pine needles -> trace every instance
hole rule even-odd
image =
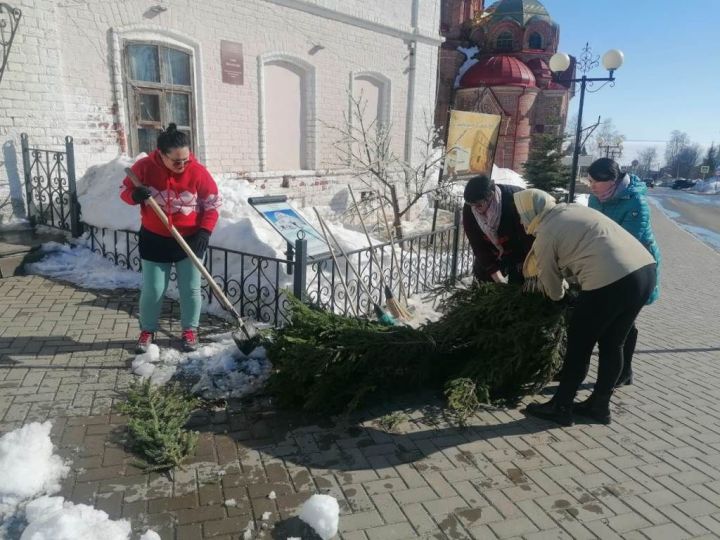
[[[325,413],[351,411],[366,403],[420,388],[446,389],[451,408],[457,408],[463,421],[482,404],[514,404],[525,395],[536,392],[546,384],[560,367],[566,340],[565,308],[538,294],[526,293],[512,285],[476,284],[469,288],[456,288],[440,306],[443,317],[418,329],[403,326],[385,327],[373,322],[350,318],[312,309],[294,299],[292,308],[291,324],[279,330],[268,344],[268,355],[275,368],[267,387],[280,405]]]
[[[142,456],[146,462],[145,468],[149,470],[163,470],[178,466],[194,453],[198,437],[197,432],[189,431],[184,428],[193,410],[197,408],[199,402],[176,385],[160,386],[153,386],[148,379],[141,382],[133,382],[130,387],[127,401],[119,405],[119,411],[129,416],[128,426],[132,439],[133,450]]]

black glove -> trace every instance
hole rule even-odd
[[[197,233],[193,236],[189,243],[190,247],[198,258],[202,258],[209,245],[209,241],[211,234],[211,232],[205,229],[199,229]]]
[[[140,203],[151,197],[151,193],[149,189],[143,186],[139,186],[141,187],[136,187],[133,191],[131,195],[132,200],[136,203]]]

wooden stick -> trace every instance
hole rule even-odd
[[[342,255],[346,260],[348,266],[350,267],[358,281],[359,286],[363,289],[363,291],[368,297],[368,308],[371,303],[379,308],[372,299],[371,293],[365,285],[359,273],[352,263],[350,262],[349,258],[342,247],[333,234],[331,230],[327,227],[327,231],[330,237],[339,250]],[[322,218],[316,213],[322,225],[326,227]]]
[[[369,244],[371,258],[379,271],[381,285],[384,290],[391,293],[391,291],[386,282],[380,265],[375,255],[371,238],[367,229],[352,189],[350,185],[347,185],[348,189],[362,226],[364,233]],[[394,298],[387,298],[388,306],[392,312],[393,309],[398,312],[392,314],[397,317],[404,318],[408,318],[409,314],[403,307],[396,302]],[[392,300],[397,305],[390,306]],[[392,251],[392,243],[390,247]]]
[[[325,230],[325,225],[316,208],[312,207],[315,213],[319,223],[323,237],[330,251],[331,257],[334,265],[337,269],[339,278],[343,287],[351,309],[355,317],[358,318],[358,313],[350,298],[350,293],[347,285],[335,256],[334,250],[329,241],[328,236]],[[332,294],[332,288],[331,290],[331,296]]]
[[[386,232],[389,236],[392,259],[392,264],[397,268],[399,279],[399,283],[401,295],[405,297],[405,302],[407,305],[408,298],[407,293],[404,286],[401,268],[398,261],[397,261],[393,243],[393,234],[388,222],[386,214],[383,206],[380,207],[383,218],[385,224]]]

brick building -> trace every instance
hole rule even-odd
[[[394,151],[412,160],[414,139],[434,115],[440,0],[405,0],[397,3],[380,0],[128,0],[107,2],[102,0],[13,0],[23,14],[0,86],[0,141],[5,155],[0,170],[0,204],[22,196],[21,180],[20,133],[27,132],[34,146],[59,147],[67,134],[74,138],[78,177],[91,165],[108,161],[118,155],[152,149],[157,130],[173,120],[191,136],[194,151],[214,175],[255,180],[274,192],[323,201],[348,181],[347,168],[338,163],[333,143],[338,139],[331,126],[341,126],[349,108],[348,92],[365,96],[372,114],[392,125]],[[11,204],[5,204],[0,214],[8,214]]]
[[[529,154],[533,134],[561,130],[565,125],[571,91],[569,86],[553,82],[548,64],[550,57],[558,50],[559,28],[539,0],[500,0],[486,9],[483,0],[444,0],[441,12],[441,32],[446,39],[440,51],[438,98],[436,112],[436,126],[445,124],[449,108],[501,115],[503,119],[495,159],[496,165],[520,171]]]

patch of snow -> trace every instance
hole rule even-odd
[[[224,505],[227,507],[233,507],[237,506],[237,503],[235,499],[233,498],[232,498],[224,501]]]
[[[525,189],[528,187],[526,182],[522,175],[511,169],[507,168],[501,168],[493,164],[493,167],[491,177],[496,183],[508,185],[513,185]]]
[[[41,261],[25,265],[26,272],[42,275],[67,281],[86,288],[97,289],[139,289],[143,280],[139,273],[123,269],[115,265],[109,260],[79,244],[70,245],[53,242],[47,242],[41,246],[41,252],[45,254]]]
[[[337,500],[332,496],[320,494],[315,494],[303,504],[299,516],[302,521],[309,525],[323,540],[328,540],[337,534],[339,519],[339,506]]]
[[[70,469],[61,458],[53,453],[53,445],[50,438],[51,422],[41,423],[33,422],[0,437],[0,498],[0,522],[4,516],[12,514],[20,503],[43,494],[51,494],[60,490],[60,482],[68,473]]]
[[[128,520],[111,521],[107,513],[86,505],[67,502],[61,497],[55,497],[43,496],[28,503],[25,509],[25,517],[28,524],[19,540],[128,540],[131,532],[131,526]],[[144,535],[145,540],[152,540],[160,537]]]
[[[458,88],[461,80],[465,73],[474,65],[480,61],[473,57],[479,53],[480,48],[476,45],[468,48],[458,47],[457,50],[465,55],[465,60],[458,70],[457,76],[454,81],[454,88]]]
[[[575,203],[578,204],[585,206],[588,206],[589,202],[589,194],[576,194],[575,197]]]
[[[161,540],[161,538],[159,534],[152,530],[148,530],[138,539],[141,540]]]
[[[272,512],[268,511],[267,512],[263,512],[262,516],[262,520],[264,521],[268,521],[270,518],[272,514]]]

